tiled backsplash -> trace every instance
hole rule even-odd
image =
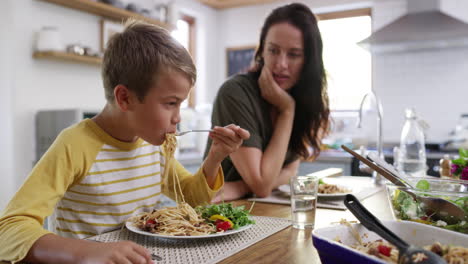
[[[455,126],[460,114],[468,112],[468,63],[468,46],[464,48],[457,48],[400,53],[377,54],[373,55],[373,87],[381,98],[384,110],[384,141],[399,141],[400,134],[404,119],[404,108],[409,107],[415,107],[419,115],[429,123],[430,127],[428,131],[428,141],[443,141],[447,139],[449,133]],[[376,1],[373,11],[374,30],[385,25],[406,12],[405,1]],[[459,2],[458,9],[468,10],[468,1]],[[447,14],[455,5],[445,5]],[[466,17],[465,21],[468,21],[468,13],[465,11]],[[457,12],[459,17],[461,12]]]

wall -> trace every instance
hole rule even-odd
[[[0,33],[2,40],[0,44],[0,118],[2,125],[0,132],[1,137],[0,170],[2,182],[0,189],[0,209],[4,206],[14,192],[21,184],[32,168],[35,161],[35,113],[42,109],[73,108],[101,109],[105,103],[100,76],[100,68],[97,66],[49,60],[38,60],[31,58],[34,48],[35,36],[42,26],[58,26],[61,36],[62,42],[66,44],[77,43],[85,44],[97,50],[99,46],[100,20],[98,16],[37,0],[1,0],[0,5]],[[211,79],[218,71],[211,52],[216,45],[217,17],[216,11],[190,0],[179,1],[182,10],[187,9],[197,20],[199,24],[197,54],[197,67],[199,71],[199,80],[197,85],[215,87],[220,86]],[[202,92],[196,100],[200,103],[207,103]]]
[[[217,62],[217,56],[213,56],[213,51],[216,51],[219,44],[219,31],[222,31],[219,25],[220,17],[218,11],[203,5],[193,0],[188,0],[180,1],[178,1],[180,12],[185,13],[196,18],[196,27],[197,31],[196,50],[195,58],[197,66],[198,76],[196,87],[197,87],[196,100],[197,105],[210,104],[212,100],[213,89],[218,87],[221,83],[215,76],[221,75],[221,70],[222,70]]]
[[[195,58],[198,74],[196,88],[196,105],[211,103],[211,91],[212,87],[218,87],[220,83],[218,79],[214,77],[219,75],[220,70],[217,63],[216,56],[213,56],[213,52],[218,46],[218,39],[217,34],[219,26],[218,25],[218,11],[202,4],[194,0],[176,0],[176,8],[179,13],[188,15],[195,18],[196,28],[196,45]],[[151,8],[153,1],[143,0],[133,0],[130,2],[138,2],[142,7]],[[155,0],[155,2],[169,2],[165,0]]]
[[[95,49],[99,48],[99,20],[96,16],[41,1],[26,1],[11,1],[11,13],[14,19],[11,30],[16,33],[13,39],[14,49],[11,65],[13,65],[12,74],[14,82],[12,87],[13,95],[13,114],[14,124],[13,128],[14,160],[13,178],[17,189],[28,174],[36,160],[35,153],[35,112],[44,109],[67,108],[85,108],[100,109],[104,104],[103,92],[100,77],[99,67],[85,64],[79,64],[49,60],[36,60],[32,58],[36,34],[42,26],[58,26],[63,44],[78,43],[85,44]]]
[[[413,106],[428,123],[431,127],[428,133],[428,141],[444,141],[454,126],[460,113],[467,112],[465,99],[468,92],[466,88],[466,78],[468,71],[468,48],[398,54],[373,55],[373,87],[381,98],[384,112],[384,141],[398,142],[404,119],[404,107]],[[220,34],[221,38],[218,62],[222,69],[220,79],[225,78],[225,48],[230,47],[257,44],[261,25],[265,17],[272,8],[284,4],[285,0],[273,4],[231,9],[220,12],[220,28],[224,30]],[[386,0],[362,1],[316,0],[318,1],[303,1],[316,13],[372,6],[373,20],[373,30],[376,30],[406,13],[406,0]],[[461,0],[441,0],[442,10],[468,22],[468,2]],[[371,130],[370,135],[376,135]],[[374,136],[370,141],[376,141]]]
[[[12,17],[10,13],[5,13],[0,16],[0,32],[11,32],[7,35],[3,35],[0,42],[0,117],[1,121],[0,132],[0,177],[2,184],[0,184],[0,209],[4,206],[10,198],[13,193],[14,187],[14,180],[11,176],[13,171],[13,159],[12,155],[14,150],[12,141],[13,129],[13,111],[11,102],[12,100],[12,78],[9,65],[11,59],[10,55],[13,47],[12,42],[12,38],[13,34],[10,30],[8,26],[12,24]],[[10,1],[0,1],[0,10],[10,10]]]
[[[399,142],[400,133],[404,120],[404,108],[409,107],[415,107],[420,116],[428,122],[430,127],[427,133],[427,141],[439,142],[447,139],[449,132],[454,128],[460,114],[468,111],[466,101],[468,93],[466,86],[466,77],[468,73],[468,48],[454,48],[448,49],[398,53],[379,54],[373,56],[373,86],[381,98],[384,110],[384,141]],[[373,10],[374,31],[407,12],[405,1],[388,1],[376,1]],[[468,23],[468,5],[467,1],[450,0],[441,2],[442,10],[448,14],[452,14],[463,21]]]
[[[226,48],[241,46],[258,45],[261,28],[265,18],[274,8],[291,2],[292,1],[278,1],[270,4],[259,5],[244,7],[222,10],[219,14],[220,18],[219,23],[220,33],[219,31],[220,41],[218,51],[219,56],[217,62],[220,67],[221,71],[218,82],[222,83],[226,76]],[[340,10],[344,10],[368,7],[371,7],[372,1],[356,0],[315,0],[313,1],[294,1],[301,2],[307,5],[312,9],[314,13],[322,13]],[[212,96],[214,99],[215,92],[219,87],[217,87]]]

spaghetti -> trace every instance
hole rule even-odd
[[[174,194],[177,207],[169,207],[140,214],[129,219],[134,225],[142,230],[153,233],[157,233],[162,235],[177,236],[195,236],[211,234],[217,232],[214,225],[205,221],[190,205],[186,203],[182,191],[181,186],[174,163],[174,155],[177,145],[177,140],[174,134],[166,134],[166,140],[162,147],[165,155],[164,180],[168,187],[168,180],[172,175],[172,181]]]
[[[351,247],[367,254],[372,255],[384,260],[389,263],[398,263],[399,253],[398,249],[392,244],[380,239],[370,242],[363,242],[360,237],[358,232],[352,227],[348,221],[343,220],[339,222],[349,227],[353,236],[358,242],[358,244]],[[423,247],[424,249],[432,251],[440,256],[449,264],[468,264],[468,248],[450,245],[442,245],[437,242],[433,244]],[[422,261],[425,259],[426,255],[421,253],[423,255],[417,255],[413,262]]]
[[[393,245],[385,241],[381,240],[376,240],[376,241],[364,243],[353,247],[358,250],[377,257],[383,259],[389,263],[398,263],[398,259],[399,255],[398,249]],[[437,254],[443,258],[448,264],[468,264],[468,248],[458,246],[446,245],[442,245],[437,242],[431,245],[422,247],[427,250],[429,250]],[[424,255],[416,256],[416,259],[412,259],[415,264],[419,261],[423,261],[426,255],[422,254]],[[382,247],[389,249],[389,256],[386,256],[382,251]]]
[[[349,190],[345,188],[340,187],[334,184],[331,184],[323,183],[318,185],[318,192],[322,194],[327,194],[344,193],[349,192]]]
[[[195,236],[211,234],[216,232],[216,228],[212,224],[208,223],[196,213],[196,212],[191,206],[186,203],[180,203],[175,207],[171,207],[155,210],[149,213],[143,213],[130,219],[134,224],[134,225],[142,230],[153,233],[157,233],[162,235],[177,236]]]

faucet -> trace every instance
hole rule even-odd
[[[371,90],[371,92],[366,94],[365,95],[362,100],[360,105],[359,112],[359,116],[358,123],[357,127],[360,128],[362,127],[362,115],[364,102],[365,102],[367,98],[375,97],[374,98],[376,103],[377,109],[377,141],[376,145],[377,151],[379,157],[384,158],[383,151],[383,138],[382,134],[383,130],[383,108],[380,100],[374,90]],[[376,185],[380,185],[383,184],[383,179],[381,175],[374,171],[372,174],[373,180]]]

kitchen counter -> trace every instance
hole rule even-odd
[[[359,161],[346,152],[338,150],[325,150],[320,153],[316,160],[308,162],[302,162],[299,174],[305,174],[327,168],[328,167],[343,168],[343,175],[357,175],[370,176],[370,174],[359,171]],[[459,153],[452,151],[439,151],[428,149],[426,152],[428,170],[426,174],[439,177],[439,161],[447,154],[449,154],[451,159]],[[396,144],[387,144],[384,149],[384,156],[386,161],[390,164],[394,164],[393,155],[393,147]]]
[[[315,160],[311,161],[303,161],[300,166],[298,174],[303,175],[329,168],[343,168],[343,175],[361,175],[368,176],[370,175],[359,171],[359,162],[355,158],[345,151],[329,149],[331,150],[323,150]],[[179,162],[188,170],[193,173],[197,171],[203,160],[203,153],[197,152],[187,152],[183,153],[179,153],[176,157]],[[444,157],[445,154],[450,154],[451,158],[458,154],[455,152],[448,152],[427,150],[426,154],[427,158],[427,163],[429,168],[428,175],[438,176],[439,164],[439,160]],[[384,158],[391,164],[393,164],[393,148],[389,144],[384,150]]]
[[[322,151],[315,161],[334,161],[351,162],[353,158],[349,153],[343,151],[337,150],[325,150],[323,151]]]

